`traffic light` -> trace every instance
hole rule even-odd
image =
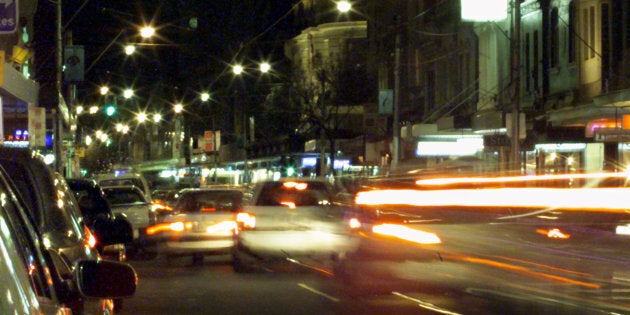
[[[105,114],[110,117],[114,115],[116,112],[116,106],[112,104],[108,104],[110,105],[106,105],[105,110]]]

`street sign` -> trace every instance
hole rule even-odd
[[[5,34],[12,33],[16,32],[18,23],[18,0],[0,0],[0,34]]]

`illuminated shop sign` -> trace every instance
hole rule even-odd
[[[585,150],[586,148],[586,144],[584,143],[561,143],[557,144],[536,144],[535,147],[536,150],[550,151],[561,152],[572,152],[576,151]]]
[[[452,141],[419,141],[417,145],[416,154],[418,156],[473,156],[484,149],[483,138],[481,137],[467,137],[465,138],[459,138]]]

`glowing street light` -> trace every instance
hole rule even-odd
[[[139,123],[144,123],[147,119],[148,118],[146,113],[142,112],[141,112],[137,114],[137,117],[136,117]]]
[[[136,48],[135,45],[131,44],[129,44],[124,47],[125,53],[127,56],[131,55],[135,52]]]
[[[134,93],[134,91],[132,89],[128,88],[123,91],[123,96],[125,99],[129,99],[133,97]]]
[[[352,8],[352,4],[348,1],[340,1],[336,3],[337,9],[339,11],[342,13],[346,13],[350,11]]]
[[[109,92],[109,87],[107,86],[101,86],[99,90],[100,94],[103,95],[107,95]]]
[[[95,105],[94,105],[90,107],[88,112],[90,113],[88,114],[95,114],[99,111],[99,107]]]
[[[205,102],[209,100],[210,98],[210,94],[206,92],[202,92],[204,93],[201,93],[200,98],[202,102]]]
[[[159,113],[155,113],[153,116],[153,122],[155,123],[159,123],[162,119],[162,115]]]
[[[260,64],[260,69],[261,73],[267,73],[271,70],[271,66],[268,62],[264,62]]]
[[[155,33],[155,28],[154,28],[150,26],[146,26],[141,28],[140,33],[141,37],[146,39],[152,37]]]
[[[244,69],[242,65],[237,65],[239,64],[235,65],[234,65],[232,69],[234,74],[237,75],[239,75],[243,73]]]
[[[183,110],[183,105],[180,103],[178,103],[174,105],[173,109],[176,114],[178,114],[182,112]]]

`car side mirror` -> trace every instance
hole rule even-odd
[[[82,260],[76,265],[75,272],[76,283],[79,291],[84,297],[101,298],[124,298],[133,296],[136,290],[137,282],[137,275],[135,271],[129,264],[114,261],[104,260]]]
[[[123,217],[118,216],[113,219],[102,218],[96,218],[94,226],[94,233],[96,236],[98,241],[103,245],[122,244],[131,242],[133,239],[133,230],[131,225],[127,219]]]

